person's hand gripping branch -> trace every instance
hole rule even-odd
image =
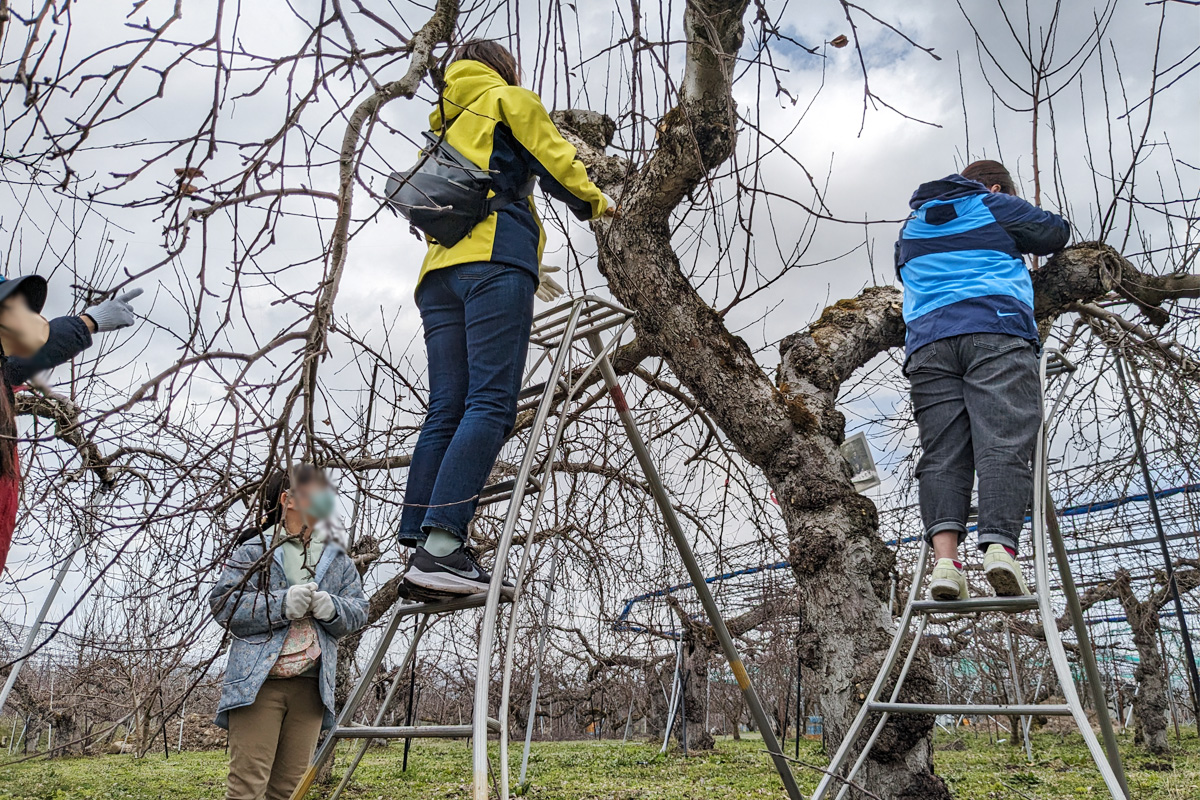
[[[135,288],[124,294],[101,302],[86,309],[81,316],[93,333],[102,333],[117,330],[131,326],[136,322],[136,316],[131,302],[143,293],[143,289]]]

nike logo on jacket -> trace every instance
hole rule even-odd
[[[1043,210],[1015,196],[989,192],[984,185],[955,174],[920,186],[909,201],[913,212],[902,227],[895,249],[896,271],[904,286],[903,314],[907,328],[905,351],[909,354],[936,340],[967,333],[1002,333],[1038,341],[1037,325],[1033,315],[1033,287],[1023,254],[1048,255],[1064,247],[1070,238],[1070,227],[1062,217]]]

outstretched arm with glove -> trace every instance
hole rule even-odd
[[[4,364],[4,376],[9,386],[17,386],[37,374],[69,361],[92,344],[92,335],[121,329],[133,325],[136,318],[131,302],[144,292],[138,287],[116,298],[104,301],[90,307],[82,315],[58,317],[49,322],[49,338],[38,352],[30,358],[9,357]]]

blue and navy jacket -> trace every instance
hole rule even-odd
[[[1070,226],[1062,217],[1043,210],[1013,195],[989,192],[983,184],[954,174],[937,181],[922,184],[910,198],[911,215],[902,227],[894,252],[897,273],[904,286],[903,314],[907,329],[906,354],[910,355],[926,344],[948,337],[970,333],[1002,333],[1038,342],[1038,332],[1033,313],[1033,286],[1022,254],[1049,255],[1063,248],[1070,238]]]

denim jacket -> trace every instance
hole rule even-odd
[[[269,564],[263,565],[264,547],[261,540],[252,540],[234,551],[208,598],[215,620],[231,632],[232,638],[215,724],[228,729],[228,710],[252,704],[278,656],[291,622],[284,615],[284,599],[289,585],[283,569],[281,550],[275,549]],[[355,565],[342,548],[331,542],[326,546],[318,563],[314,579],[320,590],[330,593],[337,610],[335,617],[327,622],[318,620],[316,626],[321,649],[319,687],[324,707],[323,728],[331,728],[335,720],[334,690],[336,678],[337,640],[364,627],[367,622],[368,603]]]

